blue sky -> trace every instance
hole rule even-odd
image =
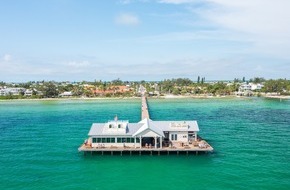
[[[290,11],[290,0],[245,0],[241,1],[223,0],[108,0],[104,1],[88,0],[52,0],[46,1],[24,0],[1,0],[0,5],[0,81],[17,82],[33,80],[67,80],[71,81],[90,80],[111,80],[119,78],[123,80],[161,80],[167,78],[187,77],[196,80],[197,76],[202,76],[210,80],[224,80],[243,77],[290,78]]]

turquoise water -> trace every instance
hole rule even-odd
[[[8,101],[0,102],[0,151],[0,189],[125,189],[281,189],[290,189],[290,100],[281,101],[258,98],[243,99],[170,99],[166,100],[150,99],[148,103],[152,120],[198,120],[201,131],[200,135],[208,141],[215,149],[215,153],[202,155],[171,155],[151,156],[147,155],[137,156],[84,155],[76,150],[84,140],[93,122],[104,122],[112,118],[117,114],[120,119],[128,119],[132,122],[138,122],[140,118],[140,100],[72,100],[50,101]]]

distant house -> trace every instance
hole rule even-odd
[[[0,89],[0,96],[5,96],[9,95],[9,92],[5,89]]]
[[[65,91],[67,92],[64,92],[58,95],[61,97],[70,97],[74,94],[70,91]]]
[[[119,93],[123,94],[122,93],[133,91],[132,90],[129,85],[117,85],[115,86],[111,86],[104,90],[98,88],[94,90],[93,89],[94,94],[99,95],[110,94]]]
[[[259,84],[250,83],[251,87],[251,90],[261,90],[264,86],[264,85],[257,83]]]
[[[243,92],[244,91],[251,90],[251,85],[249,84],[243,83],[241,86],[240,84],[239,91]]]
[[[24,93],[25,96],[32,96],[33,94],[33,90],[26,89]]]
[[[25,92],[26,89],[24,88],[5,88],[0,90],[0,94],[1,96],[14,95],[19,95],[21,93]]]

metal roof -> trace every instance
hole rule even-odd
[[[141,129],[142,124],[138,123],[128,123],[125,133],[119,131],[115,132],[104,130],[104,128],[106,125],[106,123],[93,123],[90,130],[88,134],[88,136],[113,136],[111,135],[118,136],[132,136],[140,127]]]
[[[93,123],[90,130],[88,134],[90,136],[135,136],[139,134],[148,129],[161,136],[164,136],[164,131],[194,131],[198,132],[199,130],[198,124],[197,121],[153,121],[149,119],[146,118],[138,123],[128,123],[126,127],[126,130],[111,130],[103,129],[108,126],[108,123]]]
[[[152,122],[153,121],[147,118],[146,118],[139,122],[139,123],[143,124],[141,128],[139,128],[139,130],[134,133],[133,136],[136,136],[147,130],[147,129],[152,131],[158,135],[164,137],[164,134],[162,130],[154,125]]]

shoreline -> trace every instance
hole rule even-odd
[[[86,98],[82,97],[69,97],[65,98],[42,98],[28,99],[30,98],[24,99],[1,99],[0,102],[3,101],[54,101],[69,100],[73,100],[71,101],[76,100],[110,100],[127,99],[138,99],[141,97],[84,97]]]
[[[261,97],[272,99],[290,99],[290,96],[263,96]]]
[[[135,96],[133,97],[77,97],[57,98],[49,98],[29,99],[4,99],[0,100],[0,102],[13,101],[57,101],[66,100],[64,101],[71,100],[118,100],[124,100],[129,99],[127,100],[135,99],[139,99],[140,97]],[[238,98],[248,98],[248,96],[241,96],[231,95],[221,96],[217,96],[197,95],[199,96],[193,95],[166,95],[162,96],[149,97],[147,98],[158,99],[192,99],[190,98],[197,99],[219,99]],[[281,99],[285,100],[290,99],[290,96],[261,96],[257,98],[279,99]],[[252,97],[256,97],[258,96],[254,96]]]

